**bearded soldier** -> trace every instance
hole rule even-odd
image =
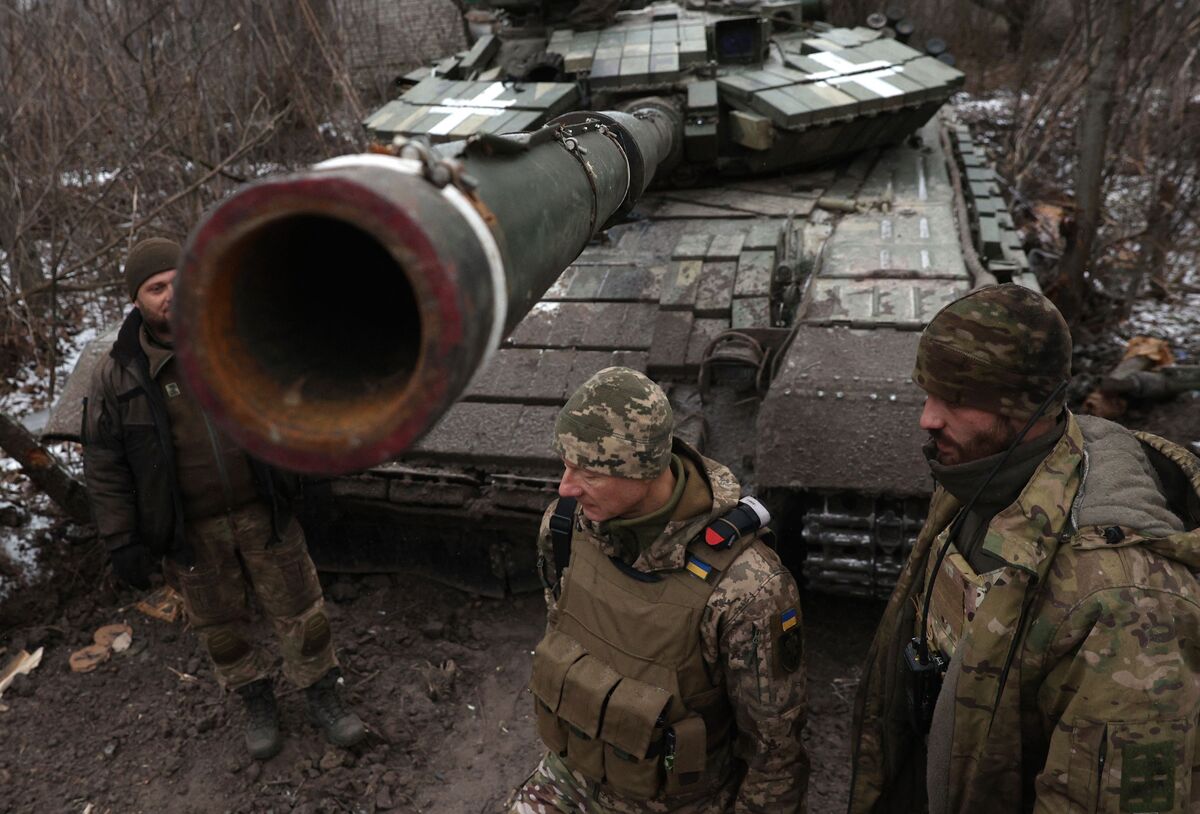
[[[1180,812],[1196,810],[1197,719],[1200,712],[1200,587],[1191,569],[1200,566],[1200,461],[1180,447],[1161,438],[1065,410],[1065,392],[1070,373],[1071,341],[1065,321],[1046,297],[1012,284],[980,288],[946,307],[929,323],[919,343],[914,380],[928,394],[920,424],[931,436],[926,452],[937,484],[928,517],[899,579],[869,653],[855,711],[850,812],[1073,812]]]
[[[349,746],[365,737],[365,727],[339,697],[339,671],[318,577],[290,503],[294,479],[249,457],[212,424],[183,384],[172,343],[171,306],[181,247],[165,238],[148,238],[132,248],[123,271],[133,305],[107,358],[96,369],[84,410],[84,458],[86,482],[100,536],[108,547],[114,572],[124,581],[143,588],[154,561],[163,562],[168,581],[181,590],[188,620],[203,642],[221,687],[238,691],[247,708],[246,744],[254,759],[269,759],[283,747],[271,674],[273,660],[250,633],[247,594],[251,586],[280,640],[286,678],[305,690],[310,716],[334,744]]]
[[[798,593],[794,581],[762,536],[769,516],[758,501],[740,497],[740,486],[729,470],[672,437],[673,411],[663,391],[643,375],[625,368],[608,368],[594,375],[567,402],[556,422],[554,445],[564,464],[558,499],[545,514],[539,539],[548,608],[547,632],[534,654],[531,682],[539,734],[549,751],[515,796],[508,809],[519,814],[582,812],[794,812],[803,811],[809,765],[800,738],[806,708]]]

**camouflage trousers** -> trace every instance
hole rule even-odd
[[[556,754],[548,751],[538,766],[521,787],[514,791],[507,804],[506,814],[725,814],[733,811],[738,782],[730,782],[699,797],[691,796],[676,801],[671,799],[633,800],[607,793],[579,773],[571,771]]]
[[[220,685],[231,690],[270,675],[275,660],[251,635],[248,590],[253,590],[264,613],[274,627],[282,653],[285,678],[298,687],[308,687],[336,665],[330,628],[316,571],[308,553],[302,529],[294,518],[278,542],[271,546],[271,511],[259,502],[235,511],[187,524],[186,534],[195,556],[195,566],[187,568],[168,562],[169,579],[183,596],[186,615],[208,653]]]

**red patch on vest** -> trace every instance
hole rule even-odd
[[[720,535],[714,528],[710,527],[705,529],[705,540],[708,545],[713,546],[718,546],[725,543],[725,538]]]

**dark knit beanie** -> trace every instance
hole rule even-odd
[[[145,281],[159,273],[178,268],[182,248],[175,242],[168,239],[155,237],[142,240],[132,248],[125,263],[124,275],[131,302],[136,299],[138,290]]]

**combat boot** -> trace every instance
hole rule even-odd
[[[310,720],[323,731],[327,740],[338,746],[349,747],[359,742],[366,734],[365,726],[359,717],[346,706],[339,693],[340,672],[335,668],[330,670],[315,683],[305,689]]]
[[[282,747],[282,738],[280,734],[277,704],[270,679],[260,679],[240,687],[237,691],[242,697],[246,710],[246,725],[245,736],[247,748],[251,756],[257,760],[267,760],[279,753]]]

